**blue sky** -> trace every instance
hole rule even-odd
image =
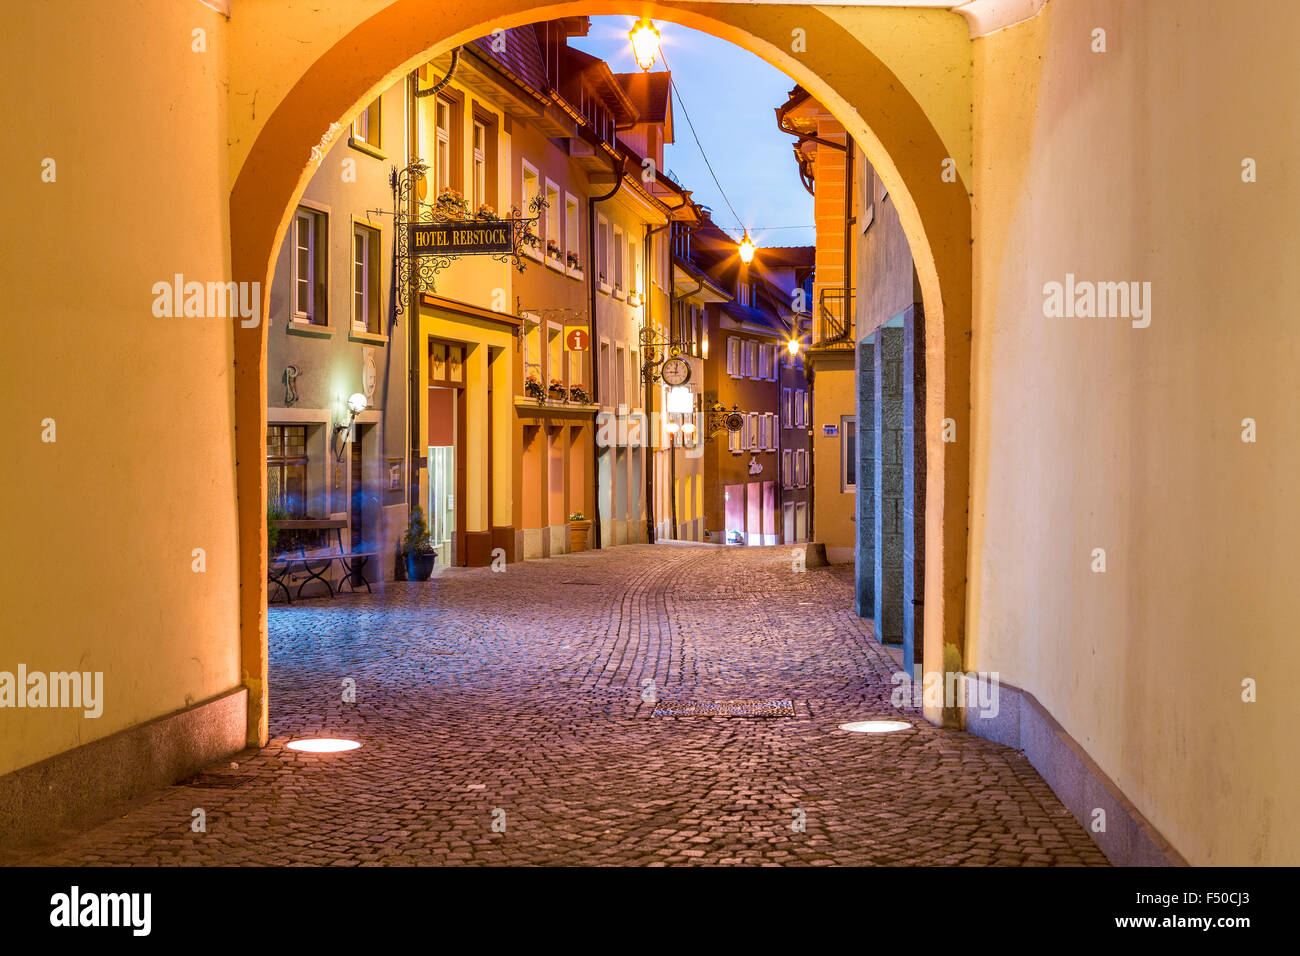
[[[801,185],[792,150],[793,138],[777,130],[774,109],[785,101],[795,82],[756,56],[722,39],[670,23],[655,21],[662,36],[663,57],[652,69],[662,71],[665,58],[672,71],[677,93],[674,98],[674,143],[666,147],[665,164],[697,201],[712,208],[715,223],[739,237],[740,229],[713,181],[685,117],[688,110],[699,141],[732,205],[760,246],[814,244],[812,198]],[[635,18],[624,16],[592,16],[589,36],[571,38],[571,46],[605,59],[616,73],[638,71],[627,35]]]

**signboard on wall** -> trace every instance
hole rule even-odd
[[[837,436],[839,432],[839,425],[823,425],[823,435],[829,437]]]
[[[590,344],[590,332],[585,326],[564,326],[565,346],[571,351],[584,351],[588,349]]]
[[[480,254],[507,254],[513,252],[513,227],[511,221],[477,221],[467,220],[448,222],[422,222],[411,224],[409,248],[415,256],[432,255],[456,256]]]

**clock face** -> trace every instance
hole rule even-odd
[[[690,379],[691,371],[690,366],[685,360],[678,358],[671,358],[663,364],[660,374],[664,382],[671,386],[680,386]]]

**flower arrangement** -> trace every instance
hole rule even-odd
[[[557,260],[561,258],[561,251],[558,242],[553,239],[547,239],[546,246],[547,254]]]
[[[569,397],[571,401],[580,404],[587,404],[589,401],[589,396],[582,384],[575,384],[569,388]]]
[[[578,255],[574,252],[569,252],[567,255],[567,265],[571,268],[575,269],[580,268],[580,261]]]
[[[439,212],[444,215],[455,215],[468,216],[469,212],[468,203],[460,192],[451,187],[443,187],[439,192],[436,203]]]
[[[493,207],[487,203],[483,203],[478,208],[475,214],[478,219],[498,221],[500,217],[496,213]]]
[[[559,399],[563,399],[567,397],[568,391],[560,379],[552,378],[549,385],[549,390],[552,396]]]
[[[530,373],[525,379],[524,386],[525,394],[540,401],[544,394],[542,386],[536,375]]]

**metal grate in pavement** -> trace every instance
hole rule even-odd
[[[666,701],[656,705],[651,715],[657,717],[690,717],[694,716],[763,718],[784,717],[796,717],[795,702],[788,699],[734,699],[711,701]]]

